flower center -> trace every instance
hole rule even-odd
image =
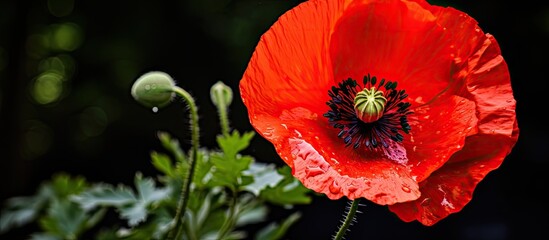
[[[365,88],[362,91],[357,93],[354,99],[354,107],[356,115],[363,121],[367,123],[375,122],[382,117],[387,100],[384,96],[382,91],[376,91],[375,86],[370,89]]]
[[[388,148],[391,142],[402,142],[404,138],[402,133],[408,134],[411,129],[406,116],[412,113],[409,108],[412,104],[402,101],[408,96],[404,90],[397,90],[397,83],[385,80],[377,81],[377,77],[372,77],[368,74],[363,80],[361,85],[351,78],[344,80],[327,92],[331,98],[326,104],[331,108],[324,115],[333,127],[339,129],[338,137],[343,139],[344,143],[348,146],[352,145],[356,149],[362,146],[373,151],[382,148]]]

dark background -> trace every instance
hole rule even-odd
[[[182,140],[190,138],[186,117],[181,104],[173,104],[156,113],[137,104],[129,95],[132,82],[143,73],[153,70],[165,71],[174,77],[180,86],[192,93],[199,105],[202,146],[215,147],[215,136],[220,131],[215,110],[210,102],[209,87],[216,82],[222,81],[233,89],[235,96],[230,112],[231,126],[242,131],[251,130],[246,111],[238,93],[238,84],[259,37],[284,12],[297,5],[301,1],[267,0],[191,0],[163,1],[98,0],[88,1],[57,0],[2,0],[0,4],[0,137],[2,141],[0,156],[0,200],[15,196],[33,194],[40,183],[58,172],[84,176],[89,182],[131,183],[136,170],[150,176],[157,174],[150,163],[149,154],[150,150],[162,150],[156,138],[156,131],[165,130]],[[432,227],[426,227],[416,222],[404,223],[385,207],[366,202],[347,239],[547,239],[549,227],[547,198],[542,197],[548,191],[549,149],[547,114],[549,22],[549,7],[541,1],[524,1],[505,3],[497,0],[461,1],[430,1],[460,9],[476,19],[484,31],[493,34],[499,43],[510,70],[517,106],[520,135],[518,143],[499,169],[491,173],[478,185],[472,201],[459,213],[453,214]],[[304,217],[288,231],[287,239],[329,239],[336,230],[346,204],[346,200],[332,201],[316,196],[311,205],[298,207]],[[247,152],[263,162],[282,164],[269,142],[256,136]],[[32,227],[6,234],[5,239],[22,239]]]

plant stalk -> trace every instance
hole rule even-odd
[[[357,199],[353,200],[349,209],[346,215],[345,219],[343,223],[340,227],[337,233],[334,237],[333,240],[339,240],[343,239],[343,238],[351,224],[354,219],[356,213],[359,205],[360,200],[358,197]]]
[[[199,145],[199,133],[198,114],[197,107],[194,100],[190,94],[182,88],[175,86],[172,90],[186,102],[189,109],[191,132],[191,141],[192,143],[191,154],[188,173],[183,183],[175,217],[175,223],[168,234],[168,239],[173,239],[171,240],[180,239],[181,234],[183,230],[183,220],[188,202],[190,189],[190,186],[192,182],[195,170]]]

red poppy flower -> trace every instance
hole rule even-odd
[[[293,169],[293,175],[307,187],[335,200],[344,196],[350,199],[365,198],[382,205],[386,205],[404,221],[418,220],[425,225],[432,225],[452,213],[460,211],[471,199],[474,188],[490,171],[498,168],[517,140],[518,132],[513,94],[508,69],[493,35],[483,33],[473,18],[455,9],[433,6],[422,0],[312,0],[303,3],[286,13],[262,36],[240,83],[241,96],[248,110],[251,123],[260,134],[272,143],[283,160]]]

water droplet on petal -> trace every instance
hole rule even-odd
[[[430,203],[431,202],[431,198],[425,198],[425,199],[421,201],[420,205],[424,207],[428,206]]]
[[[330,186],[329,187],[329,191],[334,194],[336,194],[340,193],[340,190],[341,188],[338,183],[334,180]]]
[[[411,190],[407,185],[403,185],[402,188],[403,191],[407,193],[410,193],[411,191]]]
[[[157,113],[159,109],[157,108],[159,107],[153,107],[152,109],[153,113]]]
[[[146,86],[145,84],[145,90],[147,90],[147,91],[151,89],[151,87],[148,83]]]
[[[351,193],[355,192],[358,188],[354,185],[352,183],[348,185],[348,189],[349,193]]]
[[[323,174],[326,172],[318,166],[308,166],[305,171],[306,173],[306,177],[313,177],[318,175]]]
[[[267,127],[263,133],[264,136],[267,137],[271,137],[273,134],[274,128],[270,127]]]

